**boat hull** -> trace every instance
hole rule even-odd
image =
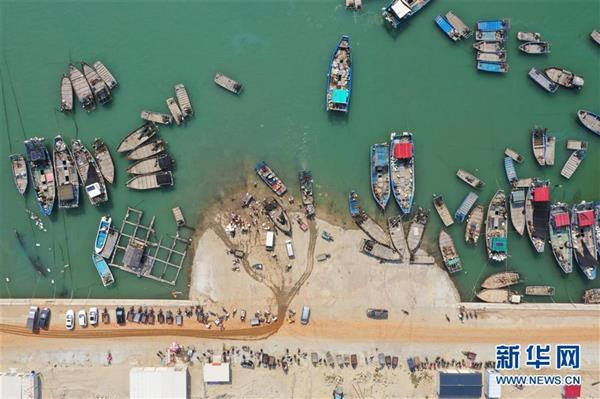
[[[506,197],[503,190],[498,190],[493,197],[488,208],[486,220],[486,243],[488,259],[498,262],[505,261],[508,256],[508,213],[506,207]]]
[[[552,205],[550,210],[549,225],[550,246],[552,250],[554,258],[564,274],[568,274],[572,272],[573,261],[571,232],[570,221],[570,213],[566,204],[558,203]]]
[[[392,193],[396,202],[405,216],[409,215],[412,209],[415,189],[415,159],[413,151],[413,135],[409,132],[404,132],[401,134],[394,132],[390,134],[391,143],[389,153],[390,164],[389,168],[390,172],[390,181]]]
[[[390,197],[390,181],[389,158],[389,145],[386,143],[371,145],[370,154],[370,173],[371,189],[372,195],[378,206],[384,212]]]
[[[579,110],[577,114],[578,118],[582,125],[592,132],[596,134],[596,135],[600,135],[600,115],[594,113],[590,111]]]
[[[332,55],[326,81],[326,110],[331,111],[348,112],[352,88],[352,62],[350,45],[348,36],[342,36]]]
[[[55,177],[52,160],[44,143],[44,139],[36,137],[25,141],[25,146],[29,160],[28,165],[29,169],[29,173],[34,191],[35,191],[40,213],[45,216],[50,216],[54,206],[56,194]]]

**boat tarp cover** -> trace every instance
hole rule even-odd
[[[394,145],[394,157],[397,159],[405,159],[410,158],[412,157],[412,153],[413,147],[412,143],[399,143]]]
[[[533,193],[533,201],[536,202],[548,202],[550,199],[550,194],[549,187],[547,186],[543,186],[539,187],[536,187]]]
[[[570,224],[570,220],[569,215],[567,212],[560,212],[562,213],[555,214],[554,217],[554,223],[557,228],[567,226]]]
[[[582,212],[578,212],[577,216],[578,218],[578,225],[581,227],[586,227],[590,226],[594,224],[594,211],[592,210],[587,210]]]
[[[172,180],[172,175],[169,173],[161,173],[156,175],[156,179],[159,186],[168,185],[172,185],[173,181]]]
[[[517,203],[524,202],[525,200],[525,191],[523,190],[517,190],[512,193],[513,202]]]
[[[504,252],[504,254],[507,250],[507,239],[503,237],[493,237],[491,243],[491,249],[496,252]]]
[[[441,16],[436,16],[435,21],[439,28],[447,34],[451,32],[454,28],[453,27],[445,18]]]
[[[411,12],[411,8],[410,8],[403,3],[401,0],[397,1],[390,7],[393,12],[397,17],[399,19],[401,19]]]
[[[332,92],[332,100],[334,103],[347,104],[348,102],[349,94],[348,90],[344,89],[333,89]]]
[[[502,70],[502,65],[497,63],[485,62],[479,62],[478,64],[478,68],[483,71],[492,72],[501,72]]]

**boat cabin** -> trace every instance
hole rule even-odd
[[[94,183],[85,187],[86,191],[86,192],[91,200],[92,199],[100,196],[103,194],[99,183]]]

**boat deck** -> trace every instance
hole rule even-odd
[[[214,82],[221,87],[235,94],[239,94],[242,89],[242,85],[238,82],[224,75],[217,73],[214,78]]]
[[[190,99],[186,89],[183,84],[177,84],[175,87],[176,97],[183,116],[183,118],[187,118],[193,114],[193,111]]]
[[[575,172],[578,168],[585,156],[585,151],[581,150],[573,152],[564,165],[561,171],[561,176],[566,177],[564,178],[570,179]]]
[[[462,39],[468,38],[472,36],[473,32],[453,11],[449,11],[444,15],[448,21],[454,28]]]

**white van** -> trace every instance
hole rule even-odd
[[[267,251],[273,251],[274,249],[274,244],[275,236],[273,231],[268,231],[266,236],[266,240],[265,245]]]
[[[287,254],[289,259],[293,259],[294,257],[294,253],[292,243],[292,241],[288,239],[288,240],[285,241],[285,243]]]
[[[310,308],[307,306],[303,306],[302,312],[301,315],[301,324],[305,325],[308,324],[310,316]]]

